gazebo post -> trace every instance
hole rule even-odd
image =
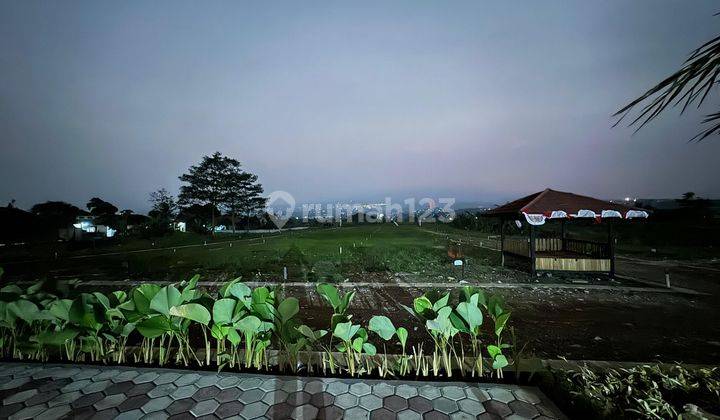
[[[501,216],[500,221],[500,242],[501,262],[501,266],[505,267],[504,246],[504,230],[505,218]]]
[[[566,247],[566,221],[565,219],[561,219],[561,251],[565,251]]]
[[[529,248],[531,267],[531,273],[533,277],[536,275],[535,252],[535,235],[536,235],[534,226],[531,224],[529,224],[530,232],[529,237],[530,244]]]
[[[614,280],[615,274],[615,243],[614,239],[612,226],[613,224],[611,220],[608,220],[608,247],[610,255],[610,278]]]

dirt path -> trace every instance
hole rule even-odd
[[[720,262],[694,262],[669,260],[665,261],[655,261],[624,257],[619,257],[616,262],[618,273],[659,284],[665,284],[665,272],[669,273],[671,285],[693,289],[702,292],[710,293],[716,296],[720,296]]]

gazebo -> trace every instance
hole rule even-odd
[[[506,257],[518,261],[525,267],[529,266],[530,271],[533,275],[540,271],[585,272],[608,273],[612,278],[615,274],[615,240],[613,233],[611,220],[617,220],[649,217],[645,210],[594,198],[571,193],[546,189],[484,212],[482,216],[499,217],[501,221],[500,247],[502,264],[506,264]],[[603,242],[568,238],[566,234],[566,222],[590,219],[607,225],[607,241]],[[560,237],[537,237],[538,226],[543,225],[547,222],[560,223]],[[529,236],[505,236],[507,221],[514,221],[519,228],[525,220],[529,227]]]

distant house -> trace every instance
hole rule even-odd
[[[173,223],[173,226],[176,231],[182,232],[186,232],[187,228],[187,226],[186,222],[182,221],[178,222]]]
[[[96,223],[96,217],[91,215],[81,215],[76,218],[75,223],[71,226],[59,229],[58,236],[64,240],[81,240],[88,239],[111,238],[118,232],[109,226]]]

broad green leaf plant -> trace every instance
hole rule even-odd
[[[354,320],[349,308],[356,292],[341,293],[335,285],[323,283],[317,285],[316,291],[332,309],[327,329],[315,329],[302,323],[300,302],[295,297],[285,297],[282,290],[263,287],[250,288],[238,278],[224,284],[209,293],[198,288],[199,275],[186,281],[164,285],[152,283],[141,284],[125,291],[81,293],[73,289],[73,283],[58,286],[39,282],[26,288],[11,284],[0,288],[0,355],[7,358],[44,361],[53,360],[84,361],[121,364],[130,362],[161,365],[214,366],[218,369],[287,370],[297,372],[306,367],[308,373],[317,367],[333,375],[344,372],[351,376],[368,375],[377,369],[378,375],[405,377],[413,373],[419,376],[442,375],[449,377],[458,369],[464,376],[466,368],[472,376],[484,376],[484,360],[488,359],[492,374],[501,379],[505,367],[518,358],[517,351],[507,352],[512,346],[503,340],[511,317],[501,299],[495,296],[486,297],[481,290],[469,287],[463,288],[455,304],[451,293],[428,292],[414,299],[411,307],[404,307],[421,322],[434,344],[432,353],[424,354],[421,339],[412,347],[406,326],[396,326],[390,318],[379,315],[371,316],[367,325]],[[472,364],[465,364],[465,346],[468,342],[473,360]],[[382,342],[382,354],[378,355],[376,344]],[[203,346],[196,345],[198,337],[202,339]]]

